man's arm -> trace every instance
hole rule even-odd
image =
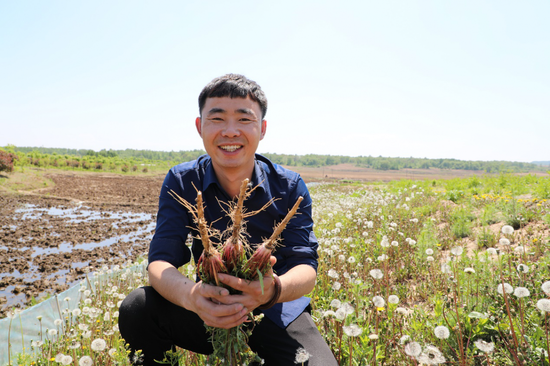
[[[208,285],[201,282],[196,283],[179,272],[174,266],[167,262],[158,260],[150,263],[148,267],[149,279],[151,284],[159,294],[169,301],[188,310],[195,312],[207,325],[220,328],[232,328],[242,323],[247,319],[247,315],[249,311],[243,304],[228,300],[229,294],[228,290],[220,287]]]

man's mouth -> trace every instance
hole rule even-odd
[[[218,146],[222,149],[228,152],[233,152],[243,147],[241,146],[243,145],[225,145],[221,146]]]

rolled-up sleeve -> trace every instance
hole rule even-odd
[[[148,258],[149,263],[159,260],[165,261],[172,264],[177,268],[189,262],[191,258],[191,252],[186,243],[187,236],[189,232],[189,214],[185,208],[168,193],[172,190],[182,197],[183,189],[180,183],[181,179],[171,170],[167,175],[163,183],[159,199],[159,208],[157,216],[157,221],[156,230],[150,245]]]

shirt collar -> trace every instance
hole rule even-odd
[[[203,193],[213,184],[217,185],[219,189],[223,191],[223,189],[216,176],[213,166],[212,161],[209,156],[205,164],[205,171],[201,189]],[[253,187],[257,186],[267,192],[267,181],[265,173],[262,167],[262,163],[258,160],[256,155],[254,162],[254,168],[251,181]]]

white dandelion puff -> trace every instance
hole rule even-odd
[[[440,326],[435,327],[434,332],[435,336],[440,339],[445,339],[449,338],[450,334],[450,332],[448,328],[442,325]]]
[[[523,273],[528,273],[529,271],[529,267],[527,265],[523,264],[519,264],[517,267],[518,272]]]
[[[369,273],[371,277],[373,277],[375,279],[379,279],[383,278],[383,272],[379,269],[372,269]]]
[[[516,287],[514,290],[514,295],[519,298],[527,297],[530,296],[530,292],[527,288],[523,287]]]
[[[385,304],[385,300],[380,296],[374,296],[372,300],[373,304],[377,307],[384,307]]]
[[[514,228],[512,226],[508,225],[504,225],[501,230],[503,234],[508,235],[513,234],[514,230]]]
[[[79,366],[91,366],[93,365],[93,361],[91,357],[89,356],[82,356],[79,361]]]
[[[432,249],[428,248],[429,249],[426,249],[425,253],[430,256],[433,255],[434,251]]]
[[[550,313],[550,299],[539,299],[536,305],[540,310],[548,313],[549,311]]]
[[[105,350],[106,346],[106,342],[104,339],[98,338],[99,339],[95,339],[91,342],[91,346],[92,350],[100,352],[101,351]]]
[[[311,354],[307,352],[304,348],[298,348],[298,349],[295,356],[295,364],[300,364],[304,363],[309,360],[309,359],[311,356]]]
[[[337,309],[341,307],[341,301],[337,299],[333,299],[330,304],[331,307],[336,308],[337,308]]]
[[[72,363],[73,359],[72,357],[68,355],[64,355],[61,360],[62,365],[70,365]]]
[[[392,304],[398,304],[399,302],[399,297],[395,295],[390,295],[388,298],[388,302]]]
[[[541,285],[542,292],[543,291],[545,294],[550,295],[550,281],[547,281],[545,282]]]
[[[343,329],[346,335],[350,337],[355,337],[359,336],[362,332],[362,328],[361,328],[356,324],[351,324],[348,326],[344,326]]]
[[[497,292],[502,295],[503,295],[505,291],[508,295],[509,294],[513,293],[513,288],[510,284],[506,283],[504,283],[504,290],[502,284],[498,284],[497,288]]]
[[[459,246],[457,247],[455,247],[450,250],[451,254],[455,255],[456,256],[460,256],[463,252],[463,248]]]
[[[473,269],[474,268],[468,267],[464,269],[464,272],[470,274],[474,274],[475,272],[475,270]]]
[[[413,357],[416,357],[420,355],[422,351],[421,345],[417,342],[410,342],[406,344],[404,349],[406,354]]]
[[[499,238],[499,243],[502,245],[506,246],[510,245],[510,240],[506,238],[501,238],[500,240]]]
[[[474,344],[478,349],[485,353],[492,353],[494,350],[495,346],[493,342],[487,342],[483,340],[480,339],[480,340],[475,341]]]

